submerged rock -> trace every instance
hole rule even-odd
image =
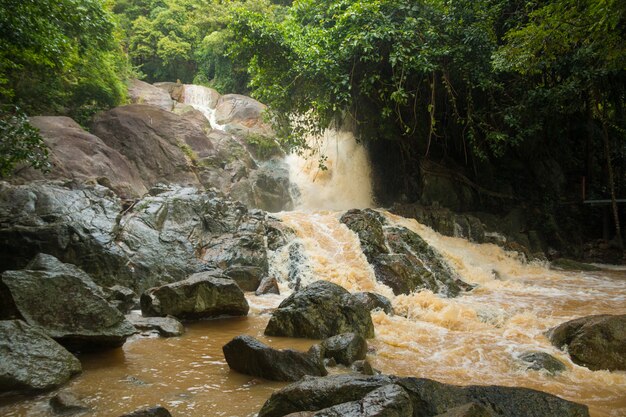
[[[55,414],[68,415],[86,412],[90,409],[88,405],[69,392],[60,392],[51,398],[49,402],[50,406]]]
[[[299,412],[309,412],[317,416],[317,412],[331,408],[334,413],[329,415],[369,416],[368,409],[374,411],[377,404],[390,404],[379,413],[370,415],[435,417],[448,412],[447,416],[471,416],[469,404],[473,403],[480,404],[482,409],[473,410],[481,417],[590,417],[586,406],[574,403],[543,392],[524,388],[493,386],[472,386],[462,387],[440,383],[429,379],[405,378],[384,375],[368,376],[351,374],[320,377],[307,377],[273,393],[259,412],[259,417],[278,417]],[[368,402],[372,398],[398,399],[390,403],[383,401]],[[413,412],[407,411],[404,393],[409,397]],[[355,403],[364,405],[371,403],[370,407],[355,407]],[[346,414],[337,414],[337,409]]]
[[[348,366],[357,360],[365,359],[367,352],[367,341],[360,335],[352,333],[346,333],[334,336],[325,340],[321,343],[324,353],[324,358],[333,358],[338,363]]]
[[[215,317],[223,315],[242,316],[248,314],[249,306],[242,291],[233,280],[226,277],[218,271],[197,273],[182,281],[147,290],[141,295],[140,302],[143,315],[149,317],[163,317],[169,315],[182,319],[195,319]]]
[[[584,366],[592,370],[626,370],[626,315],[594,315],[569,321],[549,330],[547,334],[553,345],[559,348],[566,348],[573,362],[579,365]]]
[[[6,391],[26,389],[31,390],[48,390],[59,386],[67,382],[72,376],[82,371],[80,361],[37,327],[33,327],[20,320],[0,321],[0,391]]]
[[[290,349],[282,350],[273,349],[250,336],[245,335],[236,337],[223,347],[224,356],[230,368],[245,374],[277,381],[297,381],[305,375],[322,376],[327,374],[326,370],[319,357],[313,354],[299,352]]]
[[[327,338],[343,333],[355,333],[367,338],[374,338],[374,329],[370,313],[363,305],[341,286],[325,281],[317,281],[300,290],[293,293],[280,304],[273,314],[265,330],[265,335],[276,336],[299,337],[318,339]]]
[[[547,353],[543,352],[525,352],[518,358],[526,364],[527,369],[536,370],[544,370],[552,374],[558,373],[567,370],[566,366],[559,360]]]
[[[341,222],[357,234],[369,263],[373,266],[377,281],[389,286],[395,294],[406,294],[421,289],[426,289],[449,296],[456,296],[461,292],[473,288],[468,284],[463,282],[461,278],[452,268],[448,266],[444,259],[417,234],[403,227],[394,227],[388,226],[383,216],[372,209],[361,210],[353,209],[345,213],[341,218]]]
[[[134,314],[130,314],[125,317],[138,331],[157,331],[161,337],[174,337],[181,336],[185,331],[184,326],[177,320],[173,317],[144,317]]]
[[[0,311],[0,316],[6,318],[19,318],[34,326],[38,326],[58,342],[71,349],[84,350],[119,347],[124,343],[127,338],[136,332],[133,326],[126,321],[122,313],[107,302],[99,288],[87,274],[72,264],[64,264],[54,257],[49,255],[40,254],[22,271],[5,271],[0,278],[0,299],[4,301]]]
[[[119,416],[120,417],[172,417],[171,413],[164,407],[160,406],[151,407],[138,410]]]

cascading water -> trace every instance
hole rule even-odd
[[[418,222],[380,211],[390,225],[404,227],[418,234],[442,255],[466,282],[475,284],[476,288],[456,298],[446,298],[428,291],[395,296],[391,289],[376,281],[374,272],[363,253],[357,236],[340,222],[341,210],[373,205],[366,153],[348,133],[326,132],[322,149],[328,170],[319,171],[317,155],[307,159],[294,155],[287,157],[293,180],[299,189],[298,211],[283,212],[276,215],[298,235],[290,244],[270,255],[270,273],[280,280],[281,295],[257,296],[246,294],[252,308],[249,317],[188,324],[186,336],[169,339],[138,339],[111,353],[81,357],[85,373],[63,388],[84,399],[93,410],[92,416],[118,415],[131,409],[163,403],[176,416],[252,416],[273,391],[285,384],[269,382],[229,371],[220,348],[238,334],[250,334],[277,348],[307,349],[314,341],[298,339],[264,337],[263,330],[269,318],[268,312],[290,293],[289,281],[295,267],[302,287],[320,278],[336,283],[351,291],[370,291],[379,293],[391,299],[396,314],[372,313],[377,337],[368,343],[377,353],[368,355],[372,365],[384,373],[430,378],[453,384],[494,384],[534,388],[589,405],[592,417],[626,416],[626,372],[591,371],[573,363],[567,355],[551,345],[543,333],[550,327],[571,319],[592,314],[626,314],[626,281],[623,269],[593,273],[553,271],[538,263],[523,263],[516,256],[490,244],[474,244],[462,239],[442,236]],[[565,363],[567,370],[557,375],[524,369],[517,357],[527,351],[547,352]],[[51,416],[46,397],[36,400],[0,407],[0,414],[7,416]],[[205,90],[186,89],[185,100],[211,116],[211,103]],[[296,244],[298,257],[289,251]]]
[[[224,126],[217,123],[216,118],[216,108],[220,95],[214,90],[203,86],[195,85],[184,85],[184,103],[190,105],[201,112],[209,121],[213,129],[220,130],[224,130]]]
[[[371,207],[372,203],[372,193],[370,168],[365,149],[358,144],[353,134],[346,131],[327,130],[322,137],[310,137],[307,141],[313,151],[306,154],[306,156],[294,154],[287,156],[286,161],[290,169],[290,181],[296,185],[299,192],[295,199],[297,210],[342,210]],[[321,161],[326,170],[319,167]]]

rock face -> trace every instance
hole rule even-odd
[[[174,183],[199,187],[200,183],[192,168],[184,152],[185,146],[192,146],[188,143],[205,143],[207,147],[211,147],[211,143],[202,130],[195,125],[187,122],[183,117],[154,106],[135,104],[115,108],[97,115],[94,120],[91,131],[110,147],[125,155],[148,188],[153,185],[162,182]],[[158,91],[167,95],[162,89],[154,88]]]
[[[323,341],[321,345],[324,350],[324,358],[333,358],[338,363],[348,366],[357,360],[365,359],[367,351],[367,343],[362,336],[352,333],[347,333],[343,334],[337,335]]]
[[[21,389],[48,390],[59,386],[67,382],[71,376],[82,371],[80,362],[75,357],[47,335],[41,329],[30,326],[21,320],[9,320],[0,322],[0,391],[17,390]]]
[[[145,185],[126,157],[122,154],[109,146],[96,136],[86,131],[77,123],[68,117],[54,116],[38,116],[30,118],[30,123],[40,130],[41,135],[49,149],[49,160],[52,166],[51,171],[44,175],[41,171],[30,168],[20,169],[11,180],[16,183],[19,178],[27,181],[47,179],[69,179],[90,182],[97,182],[110,188],[124,198],[140,197],[148,190]]]
[[[593,370],[626,370],[626,315],[599,315],[584,317],[569,321],[549,330],[548,335],[553,345],[559,348],[567,347],[568,352],[573,362]]]
[[[5,271],[0,278],[0,299],[4,301],[0,313],[2,318],[19,318],[34,326],[38,326],[50,336],[68,348],[78,350],[119,347],[125,342],[126,338],[135,333],[134,327],[126,321],[122,313],[112,306],[104,299],[101,291],[87,274],[73,265],[64,264],[52,256],[40,254],[22,271]]]
[[[160,88],[139,80],[134,79],[129,82],[128,94],[132,103],[151,105],[161,108],[168,111],[172,110],[174,103],[169,92],[165,89]]]
[[[432,417],[447,413],[452,416],[472,416],[465,414],[458,414],[462,409],[473,403],[479,404],[494,416],[505,417],[588,417],[589,413],[586,406],[564,400],[550,394],[529,389],[494,386],[475,386],[461,387],[449,385],[426,379],[408,378],[380,375],[373,376],[355,375],[335,375],[324,377],[308,377],[275,392],[266,402],[259,413],[259,417],[277,417],[299,412],[315,412],[339,406],[347,414],[329,414],[327,415],[369,416],[365,407],[361,407],[361,415],[354,404],[371,404],[372,409],[385,403],[385,413],[371,415]],[[407,412],[405,399],[408,395],[413,412]],[[367,403],[372,397],[381,399],[371,403]],[[482,417],[491,414],[478,414]]]
[[[185,328],[179,321],[172,317],[143,317],[136,314],[130,314],[125,317],[137,330],[150,332],[154,331],[158,332],[161,337],[175,337],[180,336],[185,333]]]
[[[290,349],[282,350],[276,350],[262,343],[253,337],[244,335],[236,337],[223,347],[224,356],[230,368],[245,374],[277,381],[297,381],[305,375],[324,376],[327,372],[319,358],[312,354],[298,352]]]
[[[367,338],[374,338],[374,328],[369,311],[345,289],[335,284],[325,281],[317,281],[302,289],[293,293],[280,304],[278,308],[273,314],[265,330],[265,335],[321,339],[344,333],[355,333]]]
[[[242,316],[247,315],[249,308],[248,304],[243,293],[234,281],[217,272],[202,272],[191,275],[188,279],[160,287],[150,289],[141,295],[140,301],[142,314],[149,317],[163,317],[169,315],[182,319],[196,319],[214,317],[222,315]]]
[[[373,267],[378,281],[392,288],[395,294],[406,294],[421,289],[428,289],[434,292],[449,296],[456,296],[462,291],[471,289],[470,285],[463,282],[458,274],[448,266],[443,257],[432,248],[417,234],[403,227],[396,227],[388,226],[383,216],[371,209],[361,210],[354,209],[347,212],[342,216],[341,221],[359,236],[363,250],[369,262]]]

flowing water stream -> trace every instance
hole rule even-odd
[[[362,252],[357,236],[340,222],[341,210],[372,205],[369,170],[364,152],[349,134],[328,132],[325,137],[328,171],[318,171],[317,162],[290,155],[291,175],[301,192],[297,211],[277,213],[278,217],[295,230],[307,259],[300,269],[304,285],[320,278],[331,281],[353,291],[375,291],[391,299],[397,315],[373,312],[376,337],[368,343],[374,351],[367,356],[373,366],[385,373],[430,378],[453,384],[495,384],[533,388],[589,405],[593,417],[626,416],[626,372],[591,371],[572,363],[566,354],[551,346],[544,333],[547,329],[570,319],[592,314],[626,314],[626,269],[614,268],[592,273],[554,271],[539,263],[528,263],[494,245],[474,244],[462,239],[442,236],[415,221],[396,216],[381,210],[391,224],[407,227],[420,235],[441,253],[466,281],[478,285],[474,290],[451,300],[428,291],[395,297],[389,288],[376,282],[373,271]],[[84,372],[60,390],[75,393],[91,406],[93,416],[115,416],[141,407],[160,404],[168,408],[174,416],[253,416],[273,391],[285,385],[231,372],[223,359],[222,346],[238,334],[249,334],[275,347],[305,350],[316,341],[262,336],[270,312],[290,291],[283,283],[281,295],[257,296],[246,294],[252,308],[248,317],[188,323],[185,336],[171,339],[136,337],[128,341],[123,348],[111,352],[81,356]],[[550,353],[565,363],[568,370],[556,376],[524,369],[516,357],[529,350]],[[50,393],[28,400],[0,400],[0,416],[51,416],[47,403]],[[286,282],[287,268],[286,253],[280,251],[272,255],[271,273]]]

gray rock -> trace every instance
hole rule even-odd
[[[265,330],[265,335],[276,336],[299,337],[318,339],[326,338],[343,333],[355,333],[367,338],[374,338],[374,328],[369,311],[346,290],[340,286],[326,281],[317,281],[302,289],[293,293],[280,304],[273,314]]]
[[[266,106],[251,98],[236,94],[228,94],[220,97],[216,107],[215,118],[217,123],[224,126],[226,132],[244,134],[256,134],[266,136],[272,136],[272,132],[270,127],[264,123],[262,119]]]
[[[404,410],[391,415],[406,416],[433,417],[447,412],[456,413],[462,411],[464,406],[470,403],[480,404],[484,410],[493,412],[493,416],[504,417],[588,417],[589,413],[586,406],[567,401],[547,393],[524,388],[493,386],[475,386],[461,387],[440,383],[429,379],[403,378],[382,375],[370,376],[354,374],[350,375],[335,375],[323,377],[306,377],[301,380],[273,393],[259,412],[259,417],[277,417],[299,412],[317,412],[340,405],[338,409],[345,413],[358,412],[368,412],[368,407],[354,407],[355,403],[363,405],[367,404],[366,397],[375,390],[395,385],[403,389],[410,399],[414,414],[405,414]],[[390,391],[398,398],[403,396],[397,388],[387,388],[379,391],[375,398],[391,398]],[[391,406],[390,410],[403,410],[406,408]],[[369,409],[374,410],[376,406],[372,405]],[[382,404],[375,402],[371,404]]]
[[[128,337],[135,333],[134,327],[126,321],[122,313],[112,306],[104,299],[101,291],[88,275],[74,265],[64,264],[50,255],[39,254],[23,271],[5,271],[0,278],[0,298],[5,302],[0,314],[4,318],[19,318],[34,326],[38,326],[58,342],[72,350],[85,350],[118,347],[122,345]]]
[[[353,362],[351,366],[352,370],[361,374],[368,375],[375,375],[379,373],[381,373],[375,370],[367,360],[358,360],[354,362]]]
[[[274,277],[267,276],[262,279],[260,284],[255,292],[256,295],[273,294],[280,294],[280,291],[278,285],[277,279]]]
[[[138,300],[138,295],[131,289],[120,285],[116,285],[109,288],[103,288],[104,295],[108,302],[124,314],[128,314],[136,305]]]
[[[129,82],[128,94],[131,102],[134,103],[150,105],[156,106],[168,111],[171,111],[174,103],[168,91],[139,80],[134,79]]]
[[[262,343],[253,337],[244,335],[236,337],[223,347],[224,356],[230,368],[245,374],[277,381],[295,381],[301,379],[304,375],[323,376],[327,373],[320,359],[314,355],[289,349],[281,350],[274,349]]]
[[[547,334],[553,345],[559,348],[567,347],[567,351],[574,363],[588,368],[592,370],[601,370],[606,369],[614,371],[626,371],[626,315],[594,315],[569,321],[549,330]]]
[[[49,403],[52,409],[55,414],[68,415],[80,413],[84,413],[90,409],[88,405],[84,402],[80,400],[74,395],[68,392],[60,392],[54,396],[50,399]]]
[[[155,406],[138,410],[119,416],[120,417],[172,417],[169,411],[165,408],[161,406]]]
[[[195,319],[215,317],[223,315],[229,315],[238,316],[247,315],[249,308],[248,304],[243,293],[234,281],[216,271],[197,273],[182,281],[160,287],[149,289],[141,295],[140,301],[142,314],[149,317],[163,317],[169,315],[182,319]]]
[[[544,352],[532,351],[523,353],[519,358],[526,365],[527,369],[536,370],[544,370],[552,374],[555,374],[567,370],[566,366],[559,360],[553,356]]]
[[[383,216],[371,209],[361,210],[354,209],[348,211],[342,216],[341,221],[358,235],[364,252],[369,262],[373,266],[377,280],[391,288],[395,294],[407,294],[420,289],[428,289],[434,292],[450,296],[457,296],[460,292],[468,290],[473,287],[462,281],[461,277],[447,264],[443,257],[425,242],[420,236],[406,228],[387,226]]]
[[[362,336],[354,333],[344,333],[325,339],[321,344],[324,350],[324,356],[327,358],[334,358],[337,363],[348,366],[357,360],[365,359],[367,351],[367,342]]]
[[[360,400],[373,390],[393,383],[394,377],[379,375],[375,376],[355,375],[347,375],[332,375],[324,377],[306,377],[275,392],[271,396],[265,403],[259,413],[258,417],[281,417],[290,413],[305,411],[315,411],[334,406],[340,404]]]
[[[130,314],[125,317],[138,331],[157,331],[161,337],[175,337],[180,336],[185,333],[185,328],[180,322],[173,317],[143,317],[136,314]]]
[[[379,309],[383,310],[387,315],[393,315],[393,308],[390,300],[387,298],[379,294],[370,292],[357,292],[352,295],[360,302],[370,311],[374,310]]]
[[[9,320],[0,322],[0,391],[6,391],[26,389],[31,390],[48,390],[64,384],[74,375],[81,372],[81,364],[75,357],[47,335],[39,328],[30,326],[21,320]]]
[[[413,406],[410,398],[406,391],[400,386],[393,384],[389,384],[371,391],[360,400],[341,404],[315,412],[312,416],[319,417],[413,417]]]

